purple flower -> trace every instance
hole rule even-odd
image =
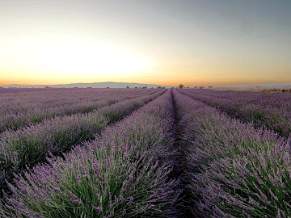
[[[70,201],[74,204],[79,205],[80,205],[82,204],[82,200],[75,195],[75,194],[70,192],[68,195],[70,196],[68,196]]]

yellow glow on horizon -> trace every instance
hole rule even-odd
[[[219,60],[213,58],[205,57],[198,59],[189,59],[172,54],[158,55],[153,53],[152,57],[145,49],[133,47],[130,43],[124,44],[115,40],[103,40],[85,35],[72,34],[74,35],[56,33],[56,35],[43,33],[38,35],[29,35],[7,39],[0,42],[1,49],[0,54],[1,65],[0,66],[0,85],[11,84],[58,84],[67,83],[111,81],[118,82],[130,82],[149,83],[174,86],[181,83],[191,86],[196,85],[214,85],[242,83],[269,82],[285,82],[290,81],[291,77],[288,71],[290,67],[278,65],[277,69],[278,73],[274,77],[274,69],[266,63],[264,67],[254,62],[250,64],[236,62],[234,59],[232,65],[223,59]],[[263,79],[259,72],[264,72],[264,77]]]
[[[173,52],[163,52],[159,53],[159,48],[156,50],[140,43],[139,44],[128,41],[124,43],[116,38],[107,38],[103,36],[99,38],[97,33],[91,36],[87,33],[82,35],[75,32],[59,32],[50,33],[42,32],[40,33],[34,32],[4,37],[0,42],[0,85],[15,84],[23,84],[27,85],[32,84],[60,84],[64,83],[93,82],[111,81],[116,82],[128,82],[149,83],[174,86],[182,83],[189,86],[210,84],[215,85],[239,83],[272,82],[286,82],[291,81],[291,77],[289,73],[291,66],[279,62],[275,64],[267,59],[248,61],[239,61],[235,57],[232,61],[228,57],[218,58],[214,55],[207,55],[195,58],[196,57],[181,56]],[[264,71],[264,77],[261,76]]]
[[[140,51],[134,49],[127,46],[116,44],[109,40],[97,40],[92,38],[59,36],[57,38],[52,36],[34,37],[22,37],[17,40],[10,40],[11,43],[4,46],[0,54],[1,63],[0,70],[1,76],[0,80],[5,81],[12,81],[26,83],[53,83],[74,82],[101,80],[108,80],[108,77],[115,78],[121,78],[130,77],[137,73],[141,74],[151,71],[154,65],[154,61]]]

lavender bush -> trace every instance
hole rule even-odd
[[[41,161],[43,161],[48,154],[58,155],[68,150],[73,146],[87,140],[93,139],[97,133],[100,133],[100,130],[110,123],[120,119],[141,106],[157,97],[160,93],[159,93],[130,100],[126,100],[121,102],[101,109],[91,113],[76,115],[53,119],[37,125],[16,131],[9,131],[2,134],[0,141],[0,155],[1,179],[3,184],[5,179],[9,179],[13,173],[21,171],[26,167],[30,167]]]
[[[0,133],[9,129],[15,130],[22,127],[38,123],[46,119],[50,119],[59,116],[70,115],[78,113],[88,113],[101,107],[115,103],[119,101],[154,93],[154,90],[148,90],[146,91],[138,90],[134,92],[126,90],[97,90],[93,89],[89,91],[76,89],[70,91],[66,90],[59,90],[34,92],[30,92],[27,94],[21,93],[10,95],[6,94],[4,95],[0,95]]]
[[[178,189],[176,181],[169,178],[171,167],[169,148],[173,142],[173,107],[169,90],[167,93],[145,106],[114,126],[107,128],[99,138],[83,147],[78,147],[64,155],[65,159],[59,158],[49,158],[49,164],[38,165],[24,175],[16,178],[15,184],[10,187],[13,193],[7,200],[6,205],[2,205],[1,216],[6,217],[16,216],[21,217],[171,217],[176,215],[173,209],[177,197]]]
[[[244,124],[237,120],[231,119],[212,108],[189,98],[176,92],[176,99],[185,127],[183,133],[184,139],[191,147],[188,157],[189,169],[189,173],[192,177],[191,188],[194,196],[193,203],[193,207],[198,209],[201,216],[214,217],[287,217],[291,216],[291,207],[290,203],[291,195],[290,145],[285,141],[272,132],[261,129],[257,130],[250,124]]]
[[[291,139],[287,140],[289,119],[291,105],[288,101],[289,95],[273,95],[251,92],[217,92],[209,90],[169,90],[165,92],[158,90],[140,90],[132,91],[121,90],[119,94],[109,90],[100,90],[98,96],[108,96],[101,101],[88,90],[76,91],[81,100],[63,96],[67,103],[62,107],[59,100],[51,98],[46,101],[40,97],[40,102],[55,105],[47,109],[60,113],[60,117],[54,117],[42,121],[38,124],[14,131],[6,131],[0,135],[0,161],[2,181],[7,180],[7,188],[0,204],[0,217],[157,217],[192,217],[218,217],[291,217],[291,164],[290,153]],[[38,105],[35,101],[38,97],[31,91],[24,93],[4,93],[0,98],[5,98],[4,111],[9,109],[9,100],[17,105],[18,100],[8,95],[32,99],[23,107],[24,111]],[[109,99],[119,102],[87,113],[86,109],[80,113],[65,117],[60,108],[85,108]],[[58,94],[61,90],[39,90],[49,96]],[[14,112],[17,114],[21,106],[17,106]],[[83,96],[88,92],[88,97]]]
[[[251,122],[257,127],[261,128],[265,128],[276,131],[276,132],[285,137],[288,137],[291,131],[291,95],[284,93],[268,94],[257,92],[246,92],[224,91],[202,90],[188,89],[190,90],[181,90],[179,91],[190,96],[197,100],[203,101],[211,106],[217,107],[220,110],[235,118],[239,119],[245,122]]]

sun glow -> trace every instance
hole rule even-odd
[[[143,71],[141,72],[148,70],[150,65],[149,61],[146,58],[127,49],[109,44],[99,43],[101,44],[87,44],[63,43],[55,47],[49,46],[41,50],[36,58],[38,63],[42,69],[46,69],[49,71],[57,71],[65,73],[85,72],[90,73],[129,73]]]
[[[141,52],[130,47],[117,44],[109,40],[99,40],[90,38],[54,37],[47,38],[41,37],[21,37],[21,38],[6,46],[7,52],[0,52],[6,55],[0,59],[4,61],[2,67],[4,71],[9,72],[29,72],[31,78],[27,78],[31,80],[38,74],[42,73],[50,75],[59,79],[71,77],[77,79],[85,77],[94,79],[98,75],[116,76],[120,75],[125,76],[129,76],[133,74],[148,72],[152,70],[154,64],[151,59]],[[13,78],[13,75],[9,75],[9,78]]]

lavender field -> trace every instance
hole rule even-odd
[[[71,88],[63,89],[46,88],[48,89],[0,89],[0,182],[1,188],[0,217],[58,218],[75,217],[89,218],[98,217],[255,217],[291,217],[291,140],[288,136],[291,132],[291,94],[286,93],[243,92],[196,89],[144,89],[140,88],[120,89]]]

